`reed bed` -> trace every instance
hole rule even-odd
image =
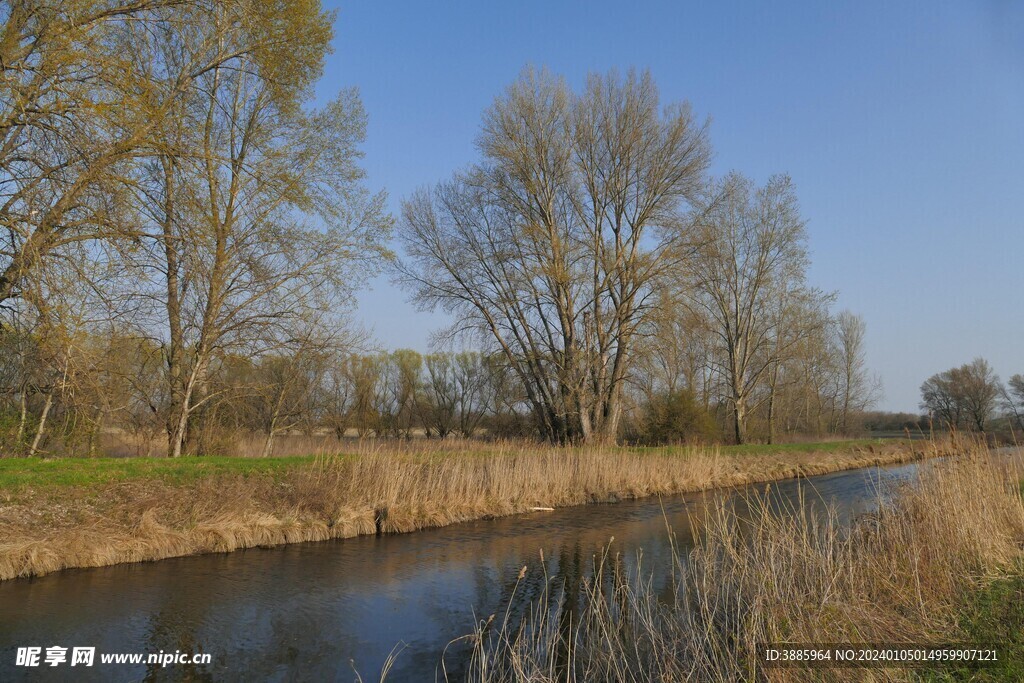
[[[44,488],[0,494],[0,579],[35,576],[72,567],[90,567],[304,541],[319,541],[365,534],[407,532],[470,520],[515,514],[531,510],[702,490],[906,461],[940,453],[936,444],[857,448],[848,452],[724,455],[715,449],[640,451],[612,448],[560,448],[503,444],[437,450],[421,443],[410,447],[365,445],[350,455],[323,455],[274,472],[212,475],[184,484],[154,478],[91,486]]]
[[[689,552],[676,551],[673,565],[656,570],[671,573],[671,597],[655,589],[650,570],[625,571],[620,557],[601,557],[577,601],[552,588],[533,603],[522,618],[488,618],[467,639],[474,644],[469,680],[481,683],[534,683],[588,681],[919,681],[915,669],[765,668],[756,656],[757,643],[959,643],[958,615],[970,606],[974,592],[1005,572],[1019,573],[1024,533],[1024,513],[1019,472],[975,446],[960,456],[921,469],[917,481],[893,491],[879,491],[878,511],[844,526],[835,511],[773,510],[765,497],[751,494],[741,505],[720,504],[693,521],[702,540]],[[543,565],[524,569],[524,573],[545,570]]]

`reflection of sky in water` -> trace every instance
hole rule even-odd
[[[515,612],[542,593],[546,581],[538,557],[543,548],[551,591],[576,584],[591,571],[595,557],[614,535],[613,553],[620,553],[629,565],[642,549],[644,572],[655,572],[655,588],[665,587],[670,555],[666,520],[682,547],[691,544],[689,516],[698,518],[714,496],[699,495],[581,507],[489,521],[472,522],[408,535],[360,538],[86,570],[0,584],[0,680],[14,680],[30,671],[13,667],[16,646],[95,645],[98,652],[211,652],[214,665],[190,673],[180,666],[147,672],[145,666],[94,667],[87,671],[93,680],[192,679],[290,680],[298,671],[308,680],[354,680],[351,659],[366,680],[374,680],[386,656],[398,642],[406,644],[388,681],[431,679],[448,641],[472,631],[474,621],[497,611],[500,620],[524,563],[532,568],[516,591]],[[913,465],[881,470],[864,470],[772,484],[768,488],[771,505],[783,507],[816,501],[836,505],[844,521],[875,507],[878,483],[909,479]],[[32,669],[32,680],[60,680],[65,677],[83,680],[81,668]],[[449,673],[458,669],[464,648],[453,644],[446,659]]]

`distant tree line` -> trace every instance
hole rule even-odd
[[[234,453],[239,438],[257,436],[262,440],[261,455],[272,455],[280,435],[297,434],[330,437],[339,442],[347,438],[470,438],[489,439],[544,438],[533,419],[526,391],[499,355],[468,351],[421,354],[411,350],[359,353],[318,341],[285,352],[219,355],[210,365],[204,384],[209,400],[191,421],[188,453]],[[3,412],[0,416],[0,442],[11,453],[47,452],[101,454],[103,433],[120,435],[137,455],[166,452],[167,423],[173,410],[161,346],[149,339],[90,337],[76,344],[76,356],[57,391],[33,385],[33,373],[24,368],[39,359],[39,340],[3,338],[18,347],[0,349],[0,379],[6,388]],[[709,377],[708,367],[662,365],[638,370],[624,395],[625,413],[619,438],[631,443],[650,444],[721,441],[731,428],[732,411],[710,383],[698,394],[691,389],[686,377],[691,371]],[[777,394],[775,413],[780,435],[842,433],[844,399],[838,374],[831,379],[837,392],[807,400],[814,387],[791,384]],[[767,429],[768,412],[763,401],[750,418],[760,433]],[[860,409],[846,420],[860,418]]]
[[[927,418],[919,413],[895,412],[873,410],[864,412],[860,417],[861,424],[865,433],[886,433],[892,435],[903,434],[918,435],[925,435],[930,429]]]
[[[46,3],[6,2],[0,9],[0,442],[3,454],[100,453],[104,435],[127,434],[143,453],[227,453],[238,434],[261,435],[267,455],[283,433],[378,437],[522,437],[569,443],[775,440],[798,434],[852,433],[880,391],[865,365],[865,321],[851,312],[833,312],[835,296],[807,284],[807,235],[791,179],[780,174],[759,185],[737,173],[713,179],[708,128],[684,102],[664,105],[649,73],[592,75],[578,93],[548,72],[528,70],[486,110],[478,136],[479,162],[403,202],[398,234],[404,257],[396,260],[387,247],[394,221],[385,211],[385,195],[368,191],[359,164],[367,119],[354,89],[316,107],[311,97],[332,37],[332,16],[315,0],[271,4],[254,0],[58,0]],[[449,310],[459,321],[448,333],[466,352],[376,352],[345,318],[358,282],[387,267],[421,306]]]
[[[354,355],[319,343],[287,353],[266,353],[254,358],[237,354],[221,355],[211,364],[206,379],[206,394],[213,397],[192,420],[190,446],[197,453],[234,453],[234,443],[243,436],[263,435],[262,455],[272,455],[279,435],[293,433],[334,437],[441,438],[456,436],[530,437],[530,423],[518,409],[519,395],[508,386],[505,368],[476,352],[420,354],[409,350]],[[17,406],[9,401],[0,426],[0,436],[7,447],[16,451],[38,449],[43,431],[41,418],[48,418],[47,440],[55,452],[98,453],[102,430],[116,430],[143,456],[163,451],[172,407],[159,345],[147,340],[94,338],[87,345],[88,362],[87,383],[69,377],[76,391],[48,394],[57,397],[41,413],[27,391],[16,396]]]

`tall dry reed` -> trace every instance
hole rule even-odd
[[[925,455],[902,446],[820,454],[723,455],[714,449],[679,452],[642,452],[619,449],[571,449],[510,444],[449,446],[442,452],[430,443],[403,446],[367,444],[347,456],[326,455],[270,474],[218,474],[181,485],[152,478],[105,485],[96,489],[73,488],[20,492],[0,504],[0,579],[38,575],[66,568],[98,566],[192,554],[377,533],[399,533],[475,519],[513,514],[539,507],[555,507],[702,490],[904,461]]]
[[[780,512],[765,497],[754,496],[740,506],[720,504],[694,523],[702,529],[701,540],[690,553],[676,552],[673,566],[656,568],[671,573],[672,596],[667,600],[655,590],[651,573],[624,570],[617,558],[601,557],[582,591],[582,604],[567,615],[568,596],[555,590],[544,594],[522,618],[490,618],[470,638],[475,645],[469,678],[480,683],[572,681],[909,680],[914,673],[907,669],[768,669],[756,659],[757,643],[908,643],[957,642],[957,613],[975,586],[1019,562],[1024,534],[1024,513],[1019,476],[978,448],[963,456],[922,468],[918,480],[900,490],[879,493],[877,512],[844,526],[835,511],[811,512],[802,507]]]

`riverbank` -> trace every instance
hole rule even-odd
[[[174,460],[158,459],[0,460],[0,579],[36,576],[68,568],[97,566],[377,533],[400,533],[477,519],[517,514],[536,508],[551,508],[704,490],[906,462],[946,452],[935,443],[860,442],[737,449],[566,449],[504,445],[438,450],[436,445],[368,447],[348,455],[262,459],[201,458]]]
[[[991,681],[1020,680],[1024,672],[1024,499],[1020,491],[1020,469],[978,447],[964,449],[939,467],[919,468],[913,486],[904,486],[879,499],[879,509],[844,526],[837,514],[810,515],[804,510],[779,511],[762,496],[748,495],[743,506],[712,508],[695,521],[703,530],[700,542],[690,551],[675,551],[674,560],[633,572],[619,570],[621,558],[607,553],[595,560],[594,577],[580,596],[568,600],[554,587],[517,616],[483,618],[477,631],[465,638],[475,646],[469,680],[481,683],[543,683],[554,669],[560,681],[681,680],[722,681]],[[994,662],[935,662],[914,668],[886,667],[877,663],[863,668],[835,667],[826,662],[767,666],[758,649],[764,644],[865,644],[883,647],[960,645],[996,653]],[[672,591],[658,591],[654,574],[670,574]],[[542,563],[524,567],[520,577],[547,572]]]

